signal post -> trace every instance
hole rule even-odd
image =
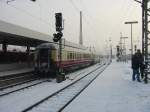
[[[62,37],[63,35],[62,30],[64,29],[62,25],[62,13],[55,13],[55,17],[56,21],[55,23],[56,27],[56,32],[58,33],[54,33],[53,36],[54,36],[53,41],[55,42],[59,42],[59,68],[57,69],[56,80],[58,83],[59,83],[65,80],[65,75],[61,66],[62,60]]]

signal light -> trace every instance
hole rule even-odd
[[[55,17],[56,21],[55,26],[56,24],[56,31],[62,31],[62,13],[55,13]]]
[[[61,32],[56,33],[58,34],[54,33],[53,36],[54,36],[53,40],[54,42],[58,42],[61,38],[63,35],[63,33]]]

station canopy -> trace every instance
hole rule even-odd
[[[29,46],[28,45],[32,47],[36,47],[38,45],[42,43],[48,42],[52,42],[53,41],[51,36],[46,34],[45,34],[35,31],[19,26],[14,24],[8,23],[4,21],[0,20],[0,44],[2,44],[4,42],[9,45],[25,46]]]

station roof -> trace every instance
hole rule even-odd
[[[52,42],[52,37],[49,35],[45,34],[35,31],[25,28],[20,26],[5,22],[5,21],[0,20],[0,44],[5,41],[8,44],[13,45],[24,46],[31,45],[29,46],[34,47],[42,43],[48,42]]]
[[[53,37],[47,34],[42,33],[32,30],[26,28],[10,23],[0,20],[0,43],[1,45],[4,41],[5,42],[9,45],[13,45],[24,46],[30,45],[31,47],[35,47],[40,44],[43,43],[54,43],[53,41]],[[63,43],[68,46],[77,48],[82,49],[87,49],[86,47],[81,45],[70,42],[65,40]]]

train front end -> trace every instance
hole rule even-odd
[[[35,73],[41,77],[55,77],[55,70],[56,72],[55,67],[54,59],[52,57],[52,50],[53,50],[51,46],[45,46],[47,45],[43,46],[45,45],[41,45],[37,47],[35,51],[34,59]]]

